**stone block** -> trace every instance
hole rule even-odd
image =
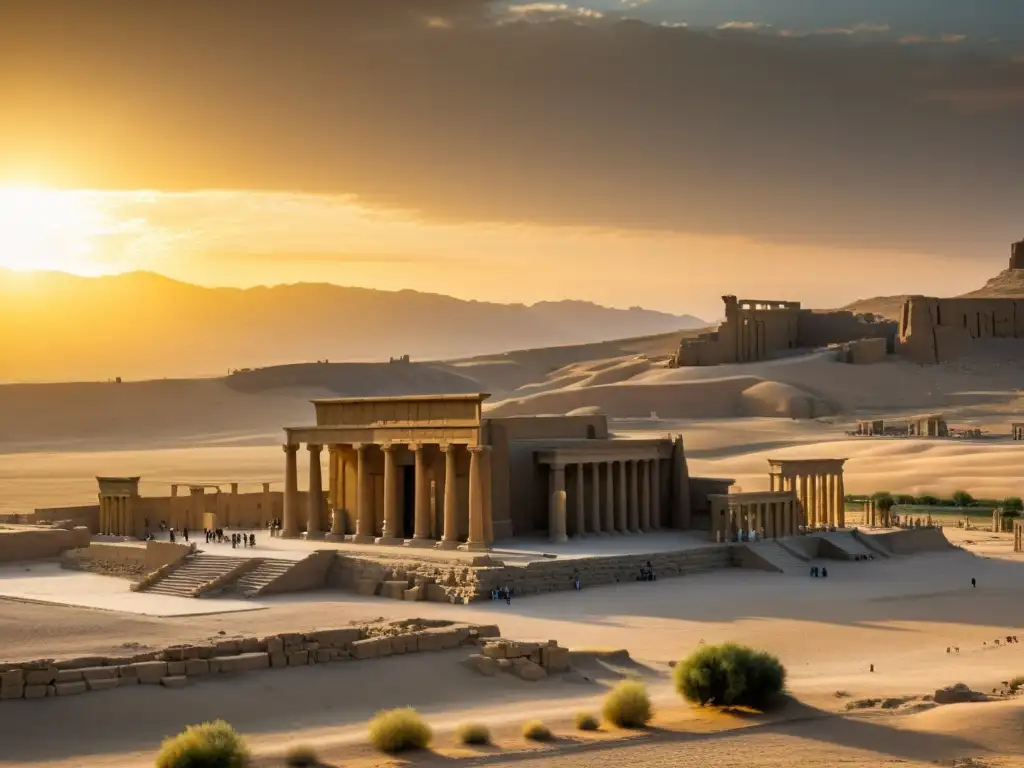
[[[549,647],[542,649],[542,661],[541,665],[550,673],[560,673],[569,671],[570,667],[569,649],[565,648],[555,647]]]
[[[46,696],[49,697],[56,696],[56,688],[55,684],[51,684],[46,686]]]
[[[313,656],[320,648],[320,643],[313,641],[308,641],[303,644],[303,649],[308,651]]]
[[[424,599],[425,595],[425,589],[421,586],[415,586],[404,591],[403,596],[404,600],[409,601],[420,601]]]
[[[405,591],[409,588],[407,581],[384,581],[381,587],[380,594],[384,598],[403,600]]]
[[[9,685],[0,687],[0,700],[7,700],[21,698],[23,697],[25,687],[23,683],[18,685]]]
[[[116,679],[118,676],[117,667],[94,667],[80,670],[80,678],[87,680],[99,680]],[[60,672],[58,672],[58,679],[60,676]]]
[[[25,683],[25,678],[23,670],[19,669],[14,669],[0,674],[0,688],[5,687],[22,687]]]
[[[404,634],[392,638],[393,648],[397,642],[398,643],[402,644],[406,653],[413,653],[418,651],[418,638],[413,634]]]
[[[188,685],[189,681],[187,677],[183,676],[165,676],[160,680],[160,684],[164,687],[171,688],[182,688]]]
[[[71,668],[69,669],[58,669],[55,682],[71,682],[83,679],[83,669]],[[112,668],[115,676],[117,675],[117,667]]]
[[[215,656],[215,647],[208,645],[204,645],[195,647],[197,654],[197,658],[209,660]]]
[[[500,668],[496,660],[481,654],[473,654],[462,662],[464,666],[485,676],[494,676],[499,672]]]
[[[190,659],[184,662],[185,666],[184,674],[191,677],[199,677],[209,675],[209,664],[208,660],[196,658]]]
[[[167,662],[151,661],[149,662],[142,662],[131,665],[135,670],[140,684],[159,684],[161,679],[167,675]]]
[[[266,643],[267,652],[271,654],[282,654],[284,651],[284,641],[279,637],[269,637],[265,639]]]
[[[72,670],[91,667],[107,666],[105,657],[80,657],[76,658],[60,661],[55,664],[58,670]]]
[[[308,665],[308,652],[304,650],[297,650],[288,654],[288,666],[303,666]]]
[[[513,665],[512,670],[519,678],[528,681],[538,681],[547,677],[547,673],[540,665],[527,661],[526,663]]]
[[[119,679],[126,680],[137,681],[138,677],[138,672],[134,665],[124,665],[117,668]]]
[[[268,651],[266,645],[257,638],[253,637],[242,639],[239,644],[240,650],[243,653],[255,653]]]
[[[211,661],[219,662],[219,672],[223,674],[239,674],[269,668],[269,655],[264,652],[257,652],[217,658]]]
[[[137,654],[131,657],[131,661],[127,663],[136,663],[153,661],[157,660],[158,653],[154,651],[150,652],[145,652]]]
[[[425,630],[416,634],[417,644],[417,649],[422,652],[425,651],[439,651],[443,649],[442,639],[439,634]]]
[[[504,671],[508,671],[512,669],[513,665],[513,661],[506,659],[498,659],[497,663],[500,669]]]
[[[373,579],[360,579],[357,583],[356,590],[357,594],[364,596],[373,596],[377,595],[381,583]]]
[[[481,625],[470,628],[470,635],[480,639],[501,638],[500,628],[496,625]]]
[[[390,650],[392,655],[403,655],[407,652],[407,648],[404,636],[392,636],[392,637],[384,639]]]
[[[46,685],[54,682],[56,678],[57,670],[55,666],[39,669],[33,669],[25,672],[25,681],[26,685]]]
[[[184,648],[180,646],[175,646],[164,650],[161,655],[161,659],[165,661],[184,661]]]
[[[438,584],[427,584],[425,587],[425,600],[432,602],[449,603],[450,601],[449,595],[443,586]]]
[[[183,660],[197,659],[200,658],[201,648],[194,646],[183,646],[182,653]]]
[[[351,651],[353,659],[364,659],[377,658],[380,654],[380,642],[379,638],[368,638],[370,639],[360,640],[352,643]]]
[[[270,658],[270,664],[272,668],[279,668],[287,666],[287,657],[283,652],[268,654]]]
[[[331,661],[337,661],[348,660],[352,658],[350,650],[335,648],[329,650]]]
[[[217,642],[214,648],[214,655],[217,657],[223,657],[238,654],[240,649],[240,643],[236,640],[225,640]]]
[[[186,674],[187,662],[183,660],[179,661],[174,661],[168,662],[168,676],[180,676]]]
[[[482,650],[482,655],[495,660],[507,658],[507,648],[505,644],[501,643],[488,643]]]
[[[25,686],[23,695],[25,699],[46,698],[49,685],[33,685],[31,686]]]
[[[81,681],[77,681],[55,684],[56,692],[56,696],[63,696],[76,695],[84,693],[87,691],[87,686],[85,680]]]
[[[316,659],[317,663],[326,663],[331,661],[331,649],[319,649],[316,653]]]
[[[89,691],[95,691],[110,690],[119,687],[121,680],[115,677],[116,678],[92,679],[88,679],[85,681]]]

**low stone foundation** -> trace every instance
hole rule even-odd
[[[485,642],[481,653],[470,656],[463,664],[485,676],[493,676],[505,671],[527,681],[537,681],[545,678],[550,674],[564,673],[570,671],[570,659],[569,650],[558,645],[557,641],[551,640],[544,643],[513,641],[502,639],[496,639]]]
[[[671,552],[603,557],[534,561],[525,566],[509,566],[499,563],[470,566],[464,563],[405,560],[390,563],[340,554],[328,574],[327,586],[353,590],[365,596],[380,596],[403,600],[421,600],[450,603],[467,603],[490,598],[491,591],[509,586],[517,597],[573,589],[577,575],[583,588],[637,580],[641,568],[650,562],[657,578],[669,578],[730,566],[728,545],[721,545]]]
[[[308,632],[225,640],[209,645],[181,645],[125,657],[85,657],[56,661],[52,659],[0,664],[0,701],[73,695],[141,684],[180,688],[196,678],[242,674],[254,671],[354,660],[362,660],[410,653],[447,650],[480,644],[487,639],[500,637],[498,626],[459,624],[450,622],[411,619],[399,621]]]
[[[191,550],[190,545],[156,541],[148,541],[144,547],[132,544],[92,543],[88,546],[69,550],[61,554],[61,568],[86,571],[99,574],[130,578],[137,578],[183,559]]]

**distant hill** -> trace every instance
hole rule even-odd
[[[318,360],[345,361],[378,361],[407,354],[415,361],[498,353],[506,350],[558,346],[653,335],[706,326],[699,318],[634,308],[621,310],[578,301],[542,302],[531,306],[470,301],[409,290],[389,292],[324,284],[298,284],[246,289],[202,287],[143,272],[88,279],[60,273],[16,273],[0,269],[0,381],[51,381],[125,379],[222,375],[229,370]]]

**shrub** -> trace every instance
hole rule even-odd
[[[952,498],[954,505],[958,507],[969,507],[974,503],[974,499],[971,494],[963,490],[958,490],[953,493]]]
[[[617,684],[606,696],[602,708],[602,714],[606,721],[618,727],[635,729],[645,727],[649,722],[652,716],[651,702],[645,686],[640,681],[626,680]]]
[[[1001,504],[1004,514],[1008,516],[1017,516],[1024,508],[1024,501],[1019,497],[1008,497],[1003,500]]]
[[[549,741],[553,738],[553,734],[545,724],[539,720],[531,720],[524,724],[522,732],[524,737],[528,740],[542,742]]]
[[[241,736],[226,722],[219,720],[187,727],[181,734],[164,740],[156,760],[156,768],[241,768],[249,764],[249,752]]]
[[[595,717],[589,713],[582,712],[575,715],[575,725],[578,730],[583,731],[595,731],[599,729],[599,722],[596,717]]]
[[[477,723],[467,723],[459,726],[457,730],[457,736],[460,742],[465,745],[477,745],[479,746],[488,745],[492,742],[490,730],[485,725]]]
[[[374,747],[383,752],[390,754],[406,751],[427,748],[432,737],[431,729],[413,708],[399,708],[378,713],[369,725],[369,738]]]
[[[1024,685],[1024,676],[1017,676],[1008,681],[1008,688],[1011,693],[1016,694]]]
[[[881,491],[873,494],[871,498],[874,502],[877,509],[884,512],[889,510],[895,505],[895,500],[889,491]]]
[[[924,506],[933,506],[938,505],[940,500],[934,495],[925,494],[917,497],[915,500],[916,504]]]
[[[903,505],[913,505],[915,502],[915,497],[909,495],[903,494],[899,494],[894,497],[896,504]]]
[[[785,669],[775,656],[739,645],[728,643],[701,647],[674,667],[674,681],[677,692],[687,700],[703,705],[740,706],[762,709],[783,691],[785,681]]]
[[[286,765],[292,768],[309,768],[320,765],[318,754],[310,747],[306,746],[295,746],[288,751],[285,759]]]

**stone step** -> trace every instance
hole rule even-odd
[[[225,575],[246,561],[246,558],[222,557],[198,554],[188,558],[175,569],[142,591],[151,593],[192,597],[196,588],[208,582]]]
[[[296,565],[296,561],[272,560],[263,561],[255,568],[242,575],[234,584],[235,591],[248,596],[253,596],[276,579],[289,571]]]

